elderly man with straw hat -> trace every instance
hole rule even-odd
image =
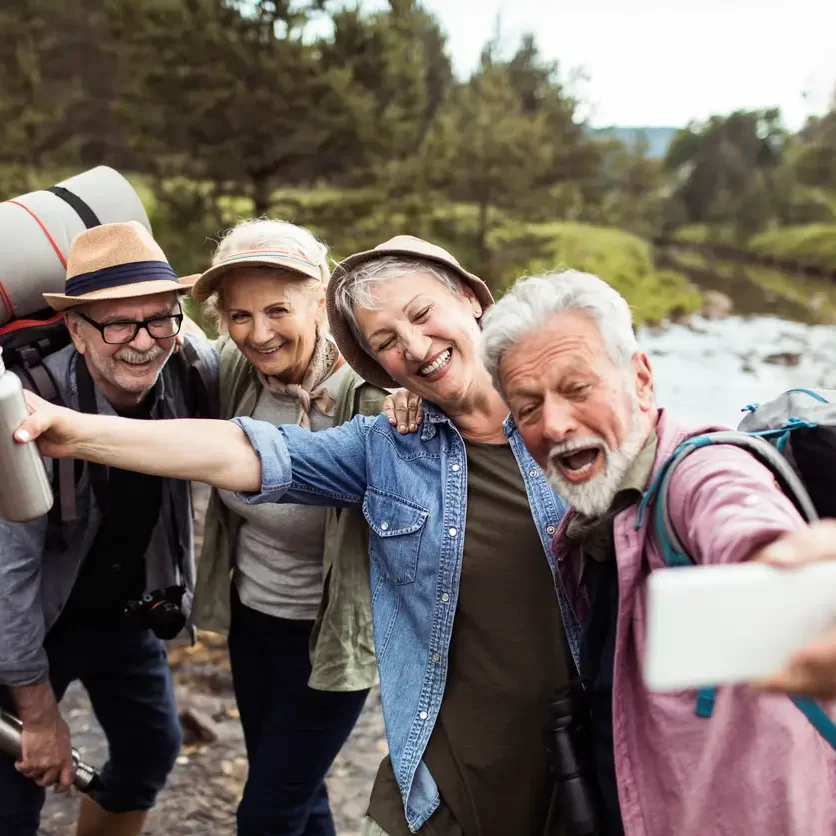
[[[23,722],[23,757],[19,763],[0,755],[0,832],[6,836],[36,836],[46,786],[67,790],[74,774],[68,728],[57,707],[68,686],[77,679],[85,686],[108,741],[110,757],[101,774],[106,788],[82,799],[77,836],[137,836],[180,751],[181,733],[162,639],[171,639],[186,625],[194,586],[193,545],[189,483],[77,462],[66,472],[47,459],[48,470],[55,471],[56,504],[48,516],[22,525],[0,521],[0,706],[17,714]],[[217,356],[207,341],[179,336],[184,318],[179,299],[190,288],[189,280],[179,280],[160,248],[142,224],[131,222],[95,226],[74,239],[68,257],[65,293],[43,294],[52,309],[65,313],[71,344],[43,361],[65,406],[79,411],[151,420],[203,416],[217,398]]]

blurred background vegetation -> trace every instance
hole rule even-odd
[[[124,172],[143,197],[157,238],[181,275],[204,270],[218,233],[241,217],[269,215],[308,226],[330,245],[334,259],[406,231],[447,246],[468,268],[482,275],[498,293],[519,275],[560,265],[592,270],[619,287],[644,323],[697,309],[702,299],[685,273],[700,268],[698,254],[660,260],[652,242],[718,243],[836,271],[836,101],[827,116],[811,119],[798,134],[787,132],[777,110],[733,113],[684,127],[659,148],[645,135],[592,130],[578,118],[579,106],[563,68],[542,56],[532,34],[511,45],[498,35],[485,45],[478,68],[466,79],[455,78],[444,34],[436,18],[415,0],[393,0],[376,12],[322,0],[28,0],[0,9],[0,196],[9,198],[102,163]],[[799,294],[793,283],[778,282],[780,294]]]

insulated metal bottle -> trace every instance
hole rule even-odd
[[[22,724],[17,718],[7,712],[0,710],[0,751],[4,752],[17,760],[21,757],[22,733]],[[74,784],[81,792],[88,793],[102,789],[104,785],[98,772],[95,768],[83,762],[78,752],[73,748],[72,754],[76,772]]]
[[[23,522],[41,517],[49,511],[53,503],[53,494],[44,464],[35,442],[23,444],[16,442],[12,435],[29,414],[24,397],[22,384],[15,374],[5,369],[0,348],[0,516],[11,522]]]

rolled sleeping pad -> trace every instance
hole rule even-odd
[[[0,327],[12,320],[26,317],[47,307],[42,294],[64,291],[66,260],[72,240],[90,225],[134,221],[141,223],[151,232],[151,225],[138,194],[123,176],[108,166],[98,166],[61,182],[52,188],[55,192],[46,189],[33,192],[0,203]]]

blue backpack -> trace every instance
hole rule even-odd
[[[694,564],[675,532],[670,518],[667,495],[672,475],[677,465],[694,451],[712,444],[736,445],[752,454],[771,470],[781,487],[807,521],[812,522],[822,517],[836,517],[836,390],[791,389],[768,403],[747,405],[744,409],[747,414],[734,431],[717,431],[694,436],[684,441],[664,463],[640,503],[635,529],[640,528],[648,510],[653,514],[651,525],[667,567],[672,568]],[[836,725],[815,700],[792,697],[793,701],[830,745],[836,750]],[[696,714],[701,717],[711,717],[714,708],[715,688],[704,688],[697,693]]]

